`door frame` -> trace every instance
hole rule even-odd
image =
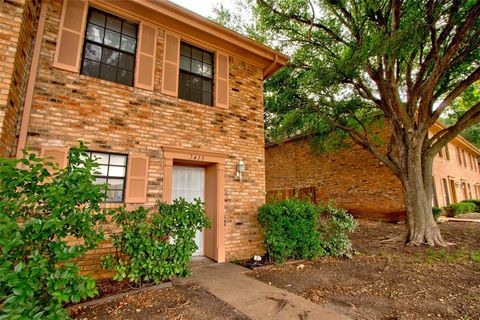
[[[172,203],[172,189],[173,165],[201,166],[206,168],[205,175],[205,204],[206,212],[210,219],[212,226],[211,233],[205,230],[204,241],[204,255],[218,262],[225,262],[224,227],[224,215],[225,205],[224,201],[225,193],[225,160],[227,155],[220,153],[213,152],[195,149],[189,149],[167,146],[162,146],[164,160],[163,181],[163,190],[162,197],[164,202],[168,203]],[[208,250],[207,246],[212,249]]]

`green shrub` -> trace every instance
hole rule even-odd
[[[480,200],[476,199],[470,199],[468,200],[464,200],[461,202],[467,202],[474,203],[476,207],[475,210],[476,213],[480,212]]]
[[[71,148],[69,156],[69,165],[64,169],[56,171],[57,166],[41,159],[26,151],[23,159],[0,159],[0,315],[0,319],[61,319],[68,318],[68,314],[63,307],[65,303],[78,302],[97,293],[94,280],[87,276],[80,276],[78,265],[71,261],[82,257],[87,250],[92,249],[103,239],[103,235],[97,224],[104,220],[104,214],[100,212],[99,203],[105,198],[104,185],[94,185],[95,178],[92,174],[97,165],[85,154],[85,148],[82,144],[79,148]],[[79,240],[77,244],[70,244],[66,241],[67,237]]]
[[[348,256],[351,246],[347,233],[355,229],[356,223],[351,215],[343,209],[337,208],[331,204],[321,207],[317,207],[308,201],[296,199],[290,199],[264,205],[260,208],[258,218],[264,237],[265,249],[274,260],[281,263],[288,259],[312,259],[323,255],[342,256]]]
[[[117,250],[117,254],[104,257],[102,263],[104,268],[115,270],[114,280],[121,280],[127,278],[130,282],[141,284],[147,282],[159,283],[175,276],[182,277],[187,276],[190,272],[190,260],[192,255],[196,250],[195,237],[196,231],[211,226],[206,216],[203,203],[198,199],[193,203],[188,203],[183,199],[179,199],[170,204],[158,203],[155,210],[148,210],[141,207],[133,211],[128,211],[124,208],[114,216],[113,220],[121,231],[113,235],[113,242]]]
[[[321,244],[327,255],[340,257],[343,256],[350,257],[352,246],[347,234],[354,231],[357,227],[357,223],[351,214],[349,214],[346,209],[337,207],[334,202],[327,202],[329,203],[319,205],[320,219],[319,229],[321,234]]]
[[[475,203],[471,202],[461,202],[459,203],[451,204],[446,207],[445,207],[447,214],[447,216],[452,217],[462,214],[475,212],[476,207]]]
[[[434,217],[435,220],[438,220],[439,216],[440,218],[441,212],[441,208],[435,207],[436,206],[432,207],[432,213]]]

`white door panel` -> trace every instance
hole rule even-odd
[[[173,168],[172,199],[184,198],[187,202],[193,202],[195,198],[200,198],[201,201],[204,201],[205,175],[205,169],[200,167],[174,166]],[[198,250],[192,255],[197,256],[203,256],[203,242],[204,236],[203,231],[197,231],[195,238],[195,243],[197,244]]]

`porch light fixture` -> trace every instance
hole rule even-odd
[[[237,166],[237,176],[240,182],[244,181],[243,180],[242,174],[245,170],[245,165],[243,161],[241,160],[240,160]]]

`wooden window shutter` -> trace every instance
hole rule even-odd
[[[68,158],[69,148],[67,147],[44,146],[43,146],[41,147],[40,156],[41,158],[45,158],[46,161],[49,162],[57,163],[60,170],[66,167],[68,163]]]
[[[137,52],[137,62],[135,74],[135,87],[149,90],[153,90],[154,88],[155,65],[156,57],[157,29],[153,26],[141,22],[139,32],[139,44]]]
[[[78,73],[80,64],[82,48],[88,4],[88,0],[64,0],[57,41],[56,51],[55,53],[53,66],[58,68]]]
[[[128,203],[145,203],[147,200],[147,186],[149,163],[149,159],[147,155],[143,154],[129,154],[128,165],[126,181],[125,202]]]
[[[166,31],[165,36],[164,45],[163,70],[161,92],[164,94],[176,97],[178,96],[179,63],[180,53],[180,37],[173,33]]]
[[[221,52],[217,52],[216,57],[215,80],[215,106],[223,108],[228,108],[229,102],[229,56],[226,54]]]

